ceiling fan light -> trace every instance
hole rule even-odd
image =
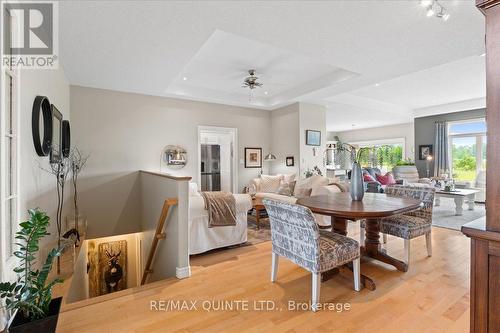
[[[430,6],[427,10],[426,15],[428,17],[430,17],[434,15],[435,13],[434,9],[431,7]]]
[[[442,17],[443,21],[447,21],[449,19],[450,15],[451,14],[445,13]]]
[[[421,6],[423,7],[427,7],[432,5],[432,0],[421,0],[420,3]]]

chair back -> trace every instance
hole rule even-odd
[[[310,267],[319,260],[319,242],[320,236],[318,227],[313,214],[307,207],[269,199],[265,198],[263,202],[270,220],[271,232],[271,239],[274,252],[283,256],[303,267]]]
[[[414,185],[388,185],[385,190],[385,193],[390,196],[406,198],[410,198],[417,199],[421,201],[421,207],[417,210],[406,214],[411,215],[419,217],[424,218],[429,221],[432,221],[432,214],[434,203],[435,188],[423,185],[418,186]]]

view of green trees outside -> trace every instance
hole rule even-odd
[[[476,155],[477,157],[476,141],[476,137],[464,137],[462,138],[454,138],[452,145],[452,166],[453,178],[459,180],[466,180],[471,181],[476,179],[477,170],[476,169]],[[486,168],[486,140],[483,140],[482,157],[481,166],[484,171]]]
[[[360,157],[360,163],[362,167],[378,167],[385,170],[389,171],[399,162],[403,160],[403,152],[402,145],[385,145],[383,146],[378,146],[363,148]]]

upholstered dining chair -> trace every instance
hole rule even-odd
[[[406,213],[383,218],[379,222],[380,231],[383,235],[383,243],[385,244],[387,240],[387,234],[404,239],[404,248],[405,256],[404,261],[409,267],[410,257],[410,240],[425,234],[428,257],[432,256],[432,245],[431,236],[432,214],[435,189],[429,186],[423,185],[388,185],[385,191],[386,195],[397,197],[419,199],[421,203],[420,209]],[[365,226],[364,219],[360,223],[360,243],[364,245]]]
[[[320,298],[320,292],[321,274],[320,273],[353,261],[354,283],[355,291],[360,291],[360,254],[359,243],[355,240],[345,236],[328,231],[320,230],[310,209],[306,207],[289,203],[267,199],[263,200],[270,221],[272,246],[272,264],[271,281],[276,282],[278,266],[278,260],[280,256],[288,259],[312,273],[312,311],[317,311]]]

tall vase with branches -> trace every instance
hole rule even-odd
[[[350,193],[352,200],[357,201],[361,201],[364,196],[364,185],[363,176],[360,163],[364,153],[369,153],[370,148],[366,147],[358,148],[352,145],[344,143],[342,148],[345,150],[350,152],[352,161]]]
[[[70,153],[70,165],[72,177],[73,193],[73,199],[74,213],[75,223],[74,228],[80,233],[79,225],[80,219],[80,213],[78,205],[78,178],[80,173],[85,166],[89,157],[89,154],[84,154],[75,146]]]
[[[64,204],[65,186],[71,169],[70,164],[69,158],[65,157],[61,157],[61,160],[58,162],[50,163],[50,169],[46,169],[46,168],[40,165],[39,167],[43,170],[55,176],[56,180],[57,201],[56,220],[58,236],[57,239],[57,247],[61,248],[62,219],[63,208]],[[60,255],[57,258],[57,274],[61,274],[61,264]]]

